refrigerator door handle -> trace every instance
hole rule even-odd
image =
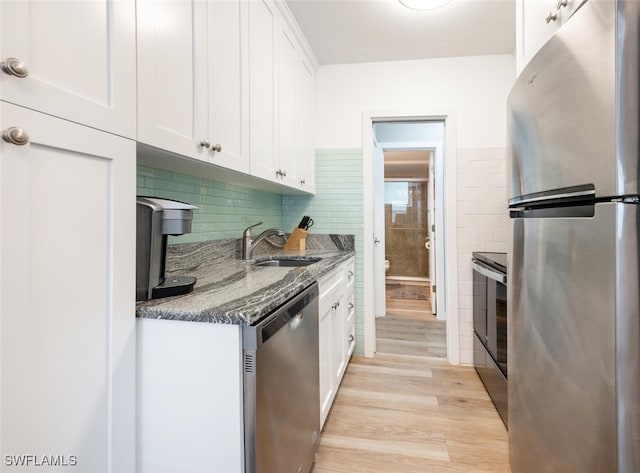
[[[472,262],[472,267],[474,271],[476,271],[482,275],[500,283],[506,284],[506,275],[492,270],[475,262]]]

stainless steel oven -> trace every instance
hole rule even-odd
[[[318,284],[314,283],[257,324],[243,329],[245,448],[245,473],[309,473],[314,462],[320,435]]]
[[[502,253],[474,252],[472,260],[473,274],[473,313],[474,335],[474,366],[502,419],[507,427],[507,381],[508,377],[507,342],[507,295],[506,254]]]

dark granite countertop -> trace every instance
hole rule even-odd
[[[190,275],[198,278],[192,294],[138,302],[136,308],[136,317],[212,323],[248,325],[254,324],[318,279],[335,268],[355,254],[352,235],[326,235],[308,239],[306,252],[280,250],[272,247],[257,253],[254,260],[238,260],[238,240],[222,240],[199,243],[192,243],[170,246],[167,261],[167,276]],[[269,259],[277,256],[294,259],[312,256],[323,258],[318,262],[307,266],[287,267],[253,266],[253,261]]]

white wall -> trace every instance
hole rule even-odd
[[[458,147],[467,148],[506,146],[506,98],[515,78],[515,59],[509,55],[486,56],[375,63],[321,66],[317,71],[316,82],[316,98],[317,148],[352,148],[361,146],[361,115],[364,110],[432,109],[455,108],[457,112],[457,125]]]
[[[407,110],[422,114],[431,110],[454,110],[456,115],[456,152],[447,156],[457,156],[457,217],[458,241],[454,242],[458,251],[458,266],[447,271],[457,271],[459,314],[448,314],[459,320],[459,361],[465,364],[472,364],[471,273],[470,259],[472,251],[507,251],[508,220],[506,216],[506,205],[501,204],[506,198],[506,146],[507,142],[506,109],[507,96],[515,79],[515,59],[509,55],[487,56],[360,64],[321,66],[316,75],[317,148],[354,148],[366,146],[362,142],[362,113]]]

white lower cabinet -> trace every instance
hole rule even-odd
[[[201,473],[205,471],[231,473],[243,473],[243,422],[242,342],[240,325],[211,324],[194,322],[138,318],[138,324],[137,362],[137,473]]]
[[[49,464],[76,466],[73,470],[85,472],[130,472],[135,471],[135,180],[135,142],[26,108],[0,102],[0,211],[0,361],[0,443],[3,466],[9,470],[19,462],[19,456],[31,455],[31,467]]]
[[[321,427],[323,427],[355,346],[355,309],[353,285],[354,275],[354,258],[351,259],[318,281],[320,294],[319,301],[319,376]]]

